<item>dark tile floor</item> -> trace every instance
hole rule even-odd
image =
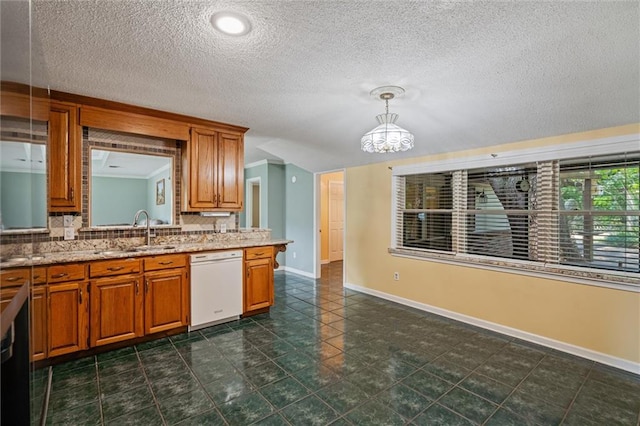
[[[291,274],[276,272],[276,303],[270,313],[54,366],[47,424],[94,425],[252,425],[473,425],[639,425],[640,403],[640,377],[595,363],[362,294],[343,289],[340,263],[323,268],[323,278],[316,281]]]

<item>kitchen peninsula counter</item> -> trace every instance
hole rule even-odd
[[[169,239],[163,238],[162,241],[155,241],[149,246],[120,243],[113,244],[105,243],[108,245],[97,243],[93,240],[77,241],[79,249],[70,251],[61,251],[39,252],[28,255],[19,254],[6,256],[0,264],[1,269],[7,268],[31,266],[44,266],[62,263],[137,257],[166,254],[189,253],[237,249],[266,246],[282,247],[280,251],[284,251],[284,247],[294,241],[285,239],[226,239],[218,241],[194,242],[173,242]]]

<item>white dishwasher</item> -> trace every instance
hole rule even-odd
[[[191,276],[191,319],[189,330],[195,330],[212,325],[239,318],[242,313],[242,276],[243,265],[242,250],[228,251],[195,254],[190,256]]]

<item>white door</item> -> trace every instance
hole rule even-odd
[[[343,182],[335,181],[329,181],[329,262],[343,260],[343,243],[344,221],[344,205]]]

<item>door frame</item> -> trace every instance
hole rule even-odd
[[[338,172],[341,172],[343,177],[343,200],[344,204],[343,209],[344,214],[343,233],[343,265],[346,264],[345,260],[347,256],[346,238],[345,237],[348,225],[346,220],[347,214],[347,197],[346,170],[345,168],[314,173],[314,190],[315,194],[314,218],[314,268],[313,275],[317,278],[321,277],[321,260],[322,255],[321,248],[321,216],[322,204],[321,189],[322,175]],[[343,266],[343,282],[346,277],[346,268]]]
[[[344,260],[344,208],[344,178],[342,181],[330,180],[326,183],[328,183],[327,191],[328,189],[328,218],[329,222],[328,231],[328,248],[329,252],[328,259],[330,264],[333,260],[332,259],[332,244],[331,211],[332,206],[331,189],[332,184],[335,185],[339,184],[342,188],[342,201],[343,205],[342,218],[342,230],[343,228],[342,237],[342,255],[340,260]]]
[[[262,192],[261,177],[254,177],[246,180],[245,195],[245,227],[250,228],[254,227],[253,220],[253,186],[259,186],[259,195],[260,201],[262,198]],[[263,222],[262,207],[262,202],[259,203],[258,210],[259,218],[260,222]],[[257,228],[263,228],[261,223],[257,224]]]

